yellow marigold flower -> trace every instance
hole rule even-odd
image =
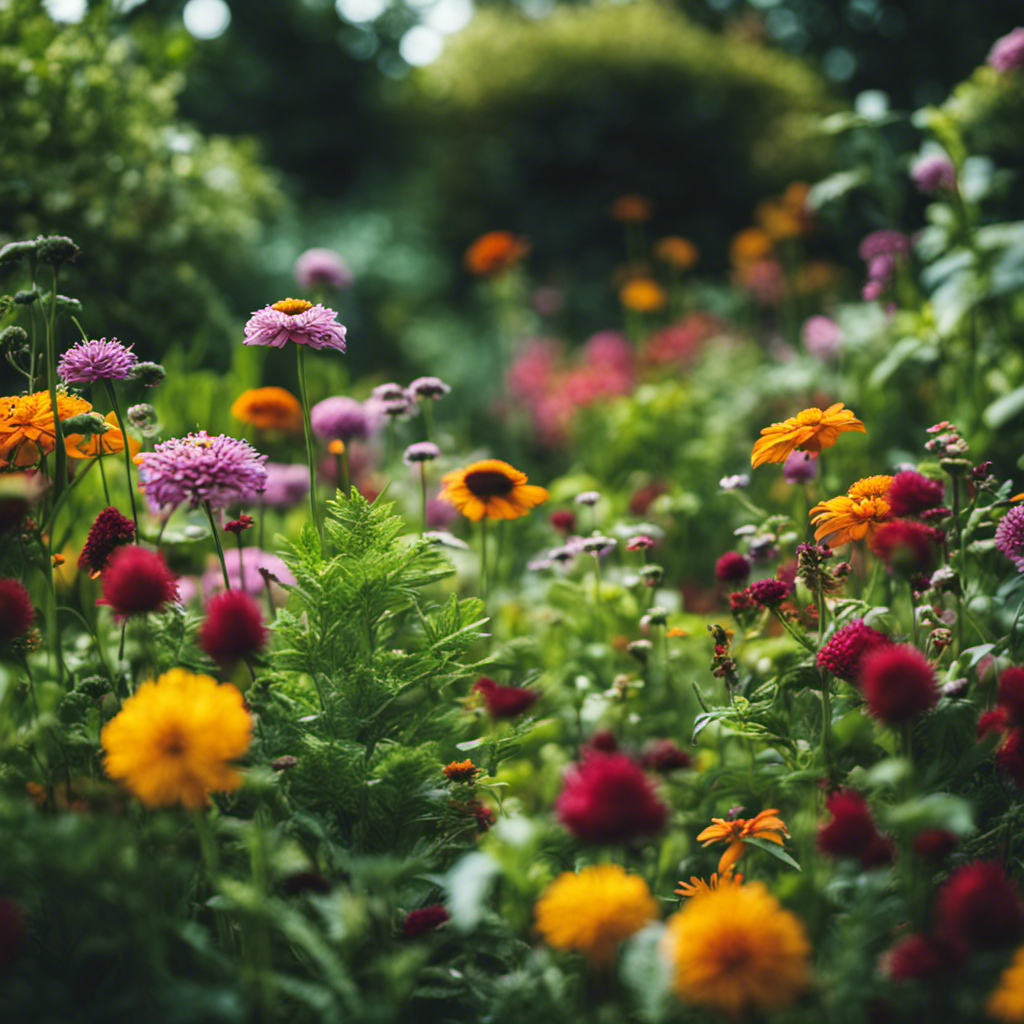
[[[76,435],[67,435],[65,439],[67,455],[72,458],[95,458],[101,453],[105,455],[120,453],[124,451],[124,437],[118,426],[116,415],[112,411],[103,418],[110,428],[104,434]],[[129,436],[128,442],[130,455],[134,458],[141,449],[141,442]]]
[[[535,907],[536,928],[545,941],[556,948],[581,952],[595,969],[607,966],[612,962],[620,943],[657,917],[658,907],[642,877],[627,874],[618,864],[600,864],[583,868],[577,873],[564,873],[552,882],[541,896]]]
[[[766,463],[783,462],[795,450],[818,452],[835,444],[841,432],[854,431],[866,433],[865,425],[842,403],[836,403],[823,411],[815,407],[804,409],[795,416],[761,429],[761,434],[752,451],[751,464],[754,469]]]
[[[497,277],[522,260],[530,248],[525,240],[508,231],[497,230],[486,233],[475,240],[466,251],[464,258],[464,265],[469,272],[482,277]]]
[[[881,524],[892,518],[889,502],[883,497],[857,499],[849,496],[840,496],[817,504],[808,513],[816,527],[815,540],[826,539],[831,546],[838,546],[854,540],[869,538]]]
[[[715,842],[725,841],[729,843],[718,864],[718,874],[723,875],[730,870],[745,851],[744,840],[751,837],[767,840],[782,846],[784,838],[789,836],[787,827],[778,815],[778,809],[767,809],[760,812],[751,819],[737,819],[730,821],[718,818],[712,818],[713,824],[704,829],[697,837],[697,841],[702,842],[705,847]]]
[[[741,267],[768,257],[773,251],[773,244],[771,238],[763,231],[758,228],[750,227],[739,232],[733,237],[730,247],[730,258],[734,267]]]
[[[708,882],[692,875],[689,882],[679,881],[679,887],[674,892],[684,898],[690,898],[697,895],[717,890],[719,888],[734,885],[742,885],[744,875],[734,874],[732,866],[722,874],[712,873]]]
[[[442,477],[439,498],[450,504],[472,521],[484,519],[514,519],[526,514],[529,510],[548,498],[548,491],[543,487],[527,484],[527,476],[507,463],[494,459],[478,461],[460,470],[453,471]]]
[[[16,466],[27,466],[38,462],[55,449],[56,432],[49,392],[41,391],[30,395],[0,398],[0,458]],[[62,420],[92,410],[91,402],[58,391],[57,396],[58,418]]]
[[[639,277],[626,282],[620,289],[619,294],[620,300],[625,307],[637,312],[654,312],[664,307],[667,302],[667,296],[663,288],[653,278]]]
[[[699,253],[695,245],[687,239],[679,236],[669,236],[659,240],[654,247],[654,253],[661,260],[681,270],[691,269],[699,260]]]
[[[848,496],[858,501],[865,499],[887,498],[893,478],[891,475],[875,475],[858,480],[848,488]]]
[[[609,212],[613,219],[623,222],[642,222],[650,219],[653,212],[653,203],[647,198],[638,194],[626,194],[617,198],[612,204]]]
[[[302,408],[297,398],[284,388],[272,386],[246,390],[232,403],[231,412],[234,417],[259,429],[265,430],[298,431],[302,425]]]
[[[1006,1024],[1022,1024],[1024,1020],[1024,947],[1020,947],[1016,951],[1011,962],[1002,973],[998,984],[987,1000],[986,1009],[988,1016]]]
[[[793,1003],[808,984],[810,947],[801,920],[782,907],[760,882],[745,885],[726,885],[692,898],[668,920],[663,949],[671,965],[673,989],[683,1001],[737,1018],[743,1013],[779,1010]]]
[[[105,756],[104,766],[109,777],[123,782],[148,808],[181,804],[190,809],[205,807],[209,793],[236,789],[242,778],[230,763],[245,753],[251,740],[252,723],[240,692],[230,684],[219,685],[213,678],[175,667],[155,680],[144,682],[100,733]]]

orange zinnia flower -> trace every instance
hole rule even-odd
[[[654,312],[664,307],[667,301],[667,297],[663,288],[655,280],[648,278],[636,278],[624,284],[619,293],[620,300],[627,308],[637,312]]]
[[[783,846],[783,836],[788,837],[789,833],[785,823],[778,817],[779,809],[767,809],[760,812],[752,819],[736,819],[732,821],[716,818],[712,818],[713,824],[702,831],[697,838],[705,847],[715,842],[724,841],[729,843],[718,864],[718,874],[723,877],[744,853],[744,840],[750,838],[764,839]]]
[[[475,240],[467,250],[464,256],[464,265],[469,272],[482,277],[497,277],[522,260],[530,248],[525,240],[509,231],[498,230],[486,233]]]
[[[110,428],[102,434],[77,435],[67,435],[65,439],[67,455],[72,458],[84,459],[97,457],[101,452],[105,455],[124,452],[124,438],[118,426],[116,415],[112,411],[103,418]],[[141,442],[129,436],[129,451],[133,459],[141,450]]]
[[[889,475],[874,475],[857,481],[848,488],[848,496],[858,501],[868,498],[887,498],[893,477]]]
[[[524,515],[533,507],[547,499],[548,491],[542,487],[527,484],[527,475],[501,460],[482,460],[462,469],[451,472],[442,477],[442,489],[438,498],[456,507],[458,511],[474,522],[484,518],[495,519],[514,519]]]
[[[660,259],[679,269],[685,270],[690,268],[698,262],[699,254],[697,249],[692,242],[685,238],[677,236],[669,236],[659,240],[654,247],[655,255]]]
[[[238,419],[264,430],[298,431],[302,425],[302,410],[298,399],[284,388],[272,386],[246,390],[234,402],[231,408],[232,415]]]
[[[890,503],[883,497],[874,498],[868,497],[858,499],[848,495],[834,498],[820,503],[810,510],[810,515],[816,527],[815,540],[826,538],[831,546],[837,546],[851,541],[870,537],[880,525],[892,519]]]
[[[36,463],[55,449],[56,433],[49,392],[41,391],[30,395],[0,398],[0,459],[4,459],[16,466],[27,466]],[[57,396],[58,418],[64,420],[92,409],[91,404],[86,400],[59,392]]]
[[[742,884],[744,875],[734,873],[731,866],[723,874],[712,873],[708,882],[695,876],[691,876],[689,882],[679,881],[679,887],[674,892],[681,897],[688,898],[701,894],[711,892],[724,887]]]
[[[837,403],[823,411],[817,408],[808,408],[780,423],[774,423],[761,430],[761,436],[754,446],[751,459],[752,468],[756,468],[766,463],[783,462],[795,450],[819,453],[824,448],[833,446],[842,432],[851,431],[866,432],[864,425],[843,403]]]

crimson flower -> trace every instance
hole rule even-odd
[[[102,578],[103,597],[101,602],[110,606],[117,615],[125,616],[163,610],[168,604],[178,600],[178,590],[175,577],[159,553],[133,545],[118,548],[111,556],[106,564]]]

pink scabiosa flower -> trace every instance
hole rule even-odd
[[[600,843],[624,842],[635,838],[660,832],[665,824],[669,808],[658,798],[651,781],[638,764],[623,754],[589,750],[580,764],[567,770],[562,791],[556,801],[555,808],[559,821],[577,838],[585,842]]]
[[[35,615],[30,595],[27,590],[19,581],[12,578],[0,579],[0,644],[19,639],[26,634],[33,624]]]
[[[299,464],[289,464],[266,462],[265,466],[267,473],[265,485],[260,497],[263,504],[274,507],[287,508],[297,504],[305,498],[309,489],[309,475],[307,467]]]
[[[836,357],[840,351],[842,336],[841,331],[837,323],[829,317],[822,315],[816,315],[809,318],[804,322],[802,330],[802,338],[804,346],[808,353],[823,361]]]
[[[289,341],[319,350],[326,348],[344,352],[346,348],[346,328],[336,321],[336,312],[319,304],[315,305],[305,300],[288,298],[254,312],[245,326],[244,345],[263,345],[281,348]]]
[[[93,578],[100,575],[111,555],[120,547],[133,543],[135,536],[135,527],[133,521],[127,518],[116,507],[107,507],[100,512],[94,521],[80,555],[78,562],[79,568],[88,571]]]
[[[867,654],[862,661],[858,682],[871,714],[887,725],[899,725],[913,720],[933,707],[937,703],[939,695],[933,665],[913,646],[892,644],[881,647]]]
[[[866,625],[861,618],[856,618],[846,625],[837,629],[833,635],[822,647],[817,656],[817,665],[827,670],[844,681],[853,682],[859,675],[862,661],[866,654],[882,646],[892,642],[888,636]]]
[[[502,720],[515,717],[529,710],[540,696],[537,692],[525,687],[499,685],[492,678],[482,677],[474,684],[472,691],[481,693],[487,713],[495,720]]]
[[[403,462],[410,466],[435,460],[440,456],[441,452],[438,446],[428,441],[414,443],[408,446],[403,454]]]
[[[893,476],[888,493],[891,514],[898,518],[916,516],[941,506],[944,500],[945,488],[943,481],[930,478],[913,470],[903,470]]]
[[[912,165],[910,173],[911,179],[918,190],[923,193],[933,193],[942,190],[953,191],[956,186],[956,170],[950,158],[943,154],[932,154],[921,157]]]
[[[910,252],[910,240],[906,235],[899,231],[888,229],[881,229],[873,232],[864,237],[860,243],[858,251],[861,259],[868,263],[882,256],[907,256]]]
[[[975,861],[959,867],[943,884],[936,895],[935,914],[937,931],[970,949],[995,949],[1013,944],[1019,937],[1024,926],[1024,904],[1018,891],[1006,876],[1002,865],[994,861]]]
[[[223,508],[237,502],[252,502],[265,487],[267,476],[265,464],[267,456],[259,454],[249,442],[222,435],[211,437],[204,431],[156,444],[154,451],[140,453],[135,460],[140,467],[139,476],[140,485],[149,500],[158,507],[174,507],[187,500],[191,509],[207,502],[211,508]]]
[[[199,646],[214,660],[224,666],[229,666],[241,659],[246,659],[259,653],[266,645],[268,633],[263,624],[260,608],[249,594],[242,590],[231,589],[215,595],[208,603],[206,617],[200,629],[198,639]]]
[[[389,417],[397,417],[413,411],[414,405],[414,399],[410,392],[397,383],[389,382],[378,386],[372,390],[369,402],[372,408]]]
[[[317,287],[329,287],[337,289],[344,289],[350,287],[354,279],[351,271],[337,252],[328,248],[311,248],[302,253],[296,260],[294,267],[294,275],[299,288],[305,291],[311,291]]]
[[[995,543],[998,550],[1013,562],[1019,573],[1024,573],[1024,506],[1016,506],[1007,513],[996,528],[995,535]]]
[[[751,569],[750,560],[739,552],[731,551],[722,555],[715,563],[715,578],[721,582],[741,583],[749,577]]]
[[[249,546],[242,549],[230,548],[224,551],[225,561],[232,590],[244,590],[256,599],[264,595],[267,584],[265,577],[269,578],[270,582],[288,586],[296,585],[295,577],[280,557],[257,547]],[[201,581],[202,592],[206,597],[225,588],[221,568],[217,565],[209,568],[203,575]]]
[[[1004,73],[1024,67],[1024,27],[1017,27],[995,41],[986,59],[987,66]]]
[[[178,600],[178,591],[174,576],[160,554],[137,546],[131,545],[118,548],[109,558],[102,576],[102,603],[109,605],[118,616],[127,616],[164,610],[168,604]]]
[[[131,349],[115,339],[83,340],[72,347],[59,359],[56,373],[65,384],[91,384],[99,380],[119,380],[127,378],[138,361]]]

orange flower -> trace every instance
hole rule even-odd
[[[848,496],[858,501],[868,498],[887,498],[893,478],[891,475],[875,475],[856,481],[848,490]]]
[[[499,230],[486,233],[475,240],[467,250],[464,256],[464,265],[469,272],[482,277],[497,277],[522,260],[530,248],[525,240],[508,231]]]
[[[684,898],[689,898],[704,893],[711,892],[724,887],[742,885],[744,875],[734,873],[731,865],[721,876],[717,873],[712,873],[710,880],[706,882],[695,876],[691,876],[689,882],[679,881],[679,887],[674,892]]]
[[[67,455],[72,459],[96,458],[101,452],[105,455],[124,452],[124,438],[117,424],[117,419],[114,413],[110,412],[104,418],[110,428],[102,434],[79,435],[67,435],[65,439]],[[141,450],[141,442],[129,436],[128,442],[130,455],[134,458]]]
[[[859,540],[872,535],[878,526],[892,518],[889,502],[883,497],[854,498],[847,495],[834,498],[820,503],[810,510],[810,515],[816,527],[815,540],[826,538],[831,546],[836,546],[855,540]]]
[[[49,392],[41,391],[30,395],[0,398],[0,457],[17,466],[32,465],[54,450],[56,434]],[[63,420],[92,409],[91,404],[84,399],[58,392],[57,396],[58,418]]]
[[[808,408],[780,423],[775,423],[761,430],[761,436],[754,446],[751,459],[752,468],[756,468],[766,463],[783,462],[795,450],[818,452],[835,444],[840,433],[848,431],[866,432],[865,425],[840,403],[836,403],[824,411],[817,408]]]
[[[231,410],[233,416],[262,430],[298,431],[302,425],[302,412],[300,403],[290,392],[283,388],[275,386],[268,386],[245,391],[234,401]]]
[[[444,775],[452,782],[467,783],[472,783],[476,775],[479,773],[480,769],[475,766],[472,761],[468,759],[460,762],[451,762],[442,769]]]
[[[627,194],[619,197],[611,204],[610,214],[613,219],[623,222],[642,222],[650,219],[653,212],[653,204],[648,198],[637,194]]]
[[[637,312],[654,312],[664,307],[667,301],[667,297],[663,288],[653,279],[644,277],[631,280],[623,285],[619,293],[620,300],[625,307]]]
[[[484,519],[514,519],[524,515],[533,507],[547,499],[548,491],[542,487],[527,484],[527,476],[501,460],[483,460],[447,474],[441,480],[442,488],[438,498],[447,502],[472,521]]]
[[[698,262],[699,254],[697,249],[692,242],[685,238],[677,236],[668,236],[660,240],[655,244],[654,251],[657,257],[667,263],[679,269],[684,270],[690,269]]]
[[[345,443],[339,439],[334,439],[328,443],[327,448],[328,453],[335,455],[340,455],[344,454],[346,450]]]
[[[773,244],[771,238],[763,231],[758,228],[750,227],[739,232],[733,237],[730,247],[730,257],[734,267],[741,267],[768,257],[773,252]]]
[[[752,819],[736,819],[730,822],[724,819],[712,818],[713,824],[702,831],[697,837],[697,841],[702,842],[705,847],[715,842],[724,841],[729,843],[718,864],[718,874],[723,877],[744,853],[744,840],[748,838],[764,839],[783,846],[782,836],[788,837],[789,833],[785,823],[778,817],[779,809],[767,809],[760,812]]]

